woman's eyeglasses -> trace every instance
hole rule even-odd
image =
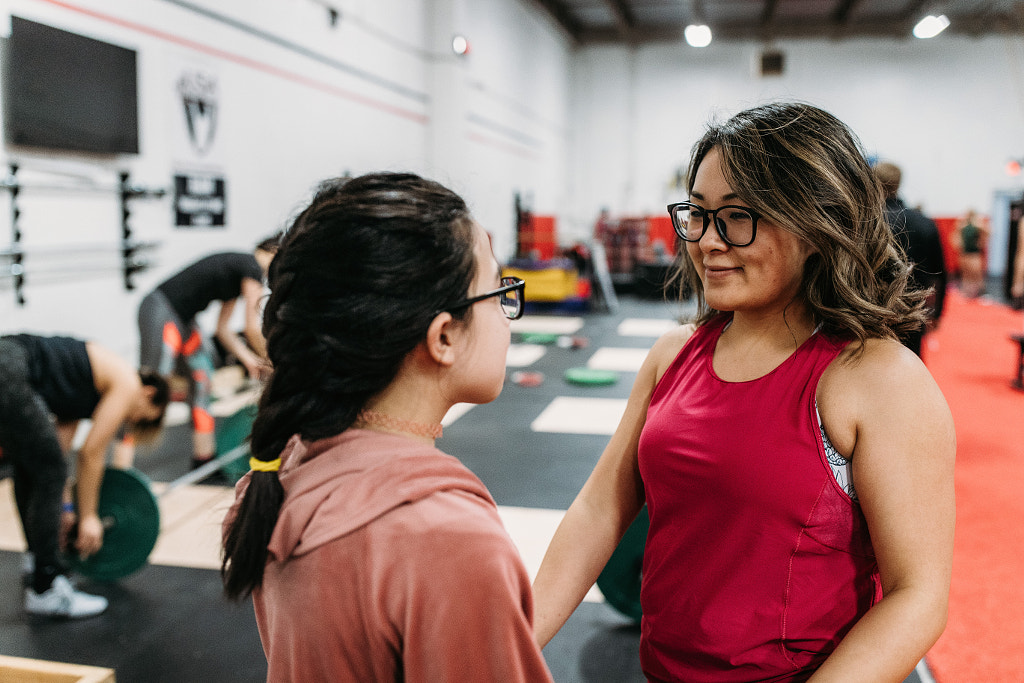
[[[710,210],[689,202],[669,204],[667,208],[672,219],[673,227],[680,239],[689,242],[699,242],[713,220],[717,233],[725,243],[737,247],[748,246],[754,241],[759,213],[747,207],[729,205]]]
[[[466,308],[480,301],[497,296],[502,310],[506,317],[510,320],[518,320],[523,314],[525,285],[525,281],[516,277],[505,277],[500,280],[502,286],[495,290],[464,300],[444,309],[449,312]]]

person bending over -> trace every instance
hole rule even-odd
[[[654,344],[637,377],[622,419],[598,463],[557,529],[535,581],[537,639],[543,646],[573,612],[645,502],[650,519],[641,575],[641,665],[650,681],[903,681],[939,636],[946,622],[953,548],[955,435],[949,408],[926,367],[898,338],[925,322],[925,291],[907,289],[909,271],[886,221],[882,191],[852,132],[835,117],[806,103],[774,103],[747,110],[707,130],[691,154],[687,200],[668,206],[675,230],[686,246],[682,282],[698,294],[695,321],[667,333]]]
[[[140,337],[140,367],[151,369],[166,377],[180,367],[190,380],[190,398],[193,429],[193,469],[215,456],[215,420],[210,413],[211,387],[214,363],[195,317],[215,301],[220,303],[215,333],[222,346],[239,359],[251,377],[258,378],[265,371],[265,343],[260,328],[260,306],[266,269],[276,249],[279,237],[275,236],[262,241],[252,253],[217,253],[202,258],[166,280],[142,300],[138,314]],[[230,328],[230,319],[238,301],[242,302],[245,312],[244,340]]]
[[[251,432],[252,470],[236,486],[236,501],[225,521],[223,576],[227,596],[238,599],[251,592],[262,642],[268,661],[268,681],[542,681],[552,680],[531,629],[532,599],[527,572],[498,515],[496,505],[481,481],[456,459],[434,448],[444,414],[457,402],[486,403],[500,395],[511,324],[522,312],[523,281],[502,277],[485,232],[472,218],[463,200],[439,184],[410,174],[376,174],[325,183],[287,232],[269,270],[270,295],[263,319],[272,369]]]
[[[96,615],[108,606],[105,598],[89,595],[73,589],[59,555],[60,537],[77,523],[77,538],[68,540],[69,550],[87,558],[103,546],[103,526],[98,514],[99,493],[108,447],[115,433],[123,427],[143,441],[156,437],[170,396],[166,381],[154,373],[139,373],[114,352],[94,342],[67,337],[19,334],[0,337],[0,446],[5,460],[12,462],[15,498],[27,545],[32,577],[25,591],[25,608],[28,613],[75,618]],[[64,455],[70,448],[78,423],[81,419],[91,419],[91,427],[77,455],[74,491],[64,491],[67,471]]]

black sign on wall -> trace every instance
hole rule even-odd
[[[225,227],[226,193],[226,185],[223,176],[198,175],[175,175],[174,180],[175,194],[174,199],[175,225],[182,227]]]

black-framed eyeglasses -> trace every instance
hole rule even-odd
[[[516,320],[522,317],[524,308],[525,281],[516,277],[503,277],[500,281],[502,286],[492,291],[470,298],[447,307],[446,311],[450,312],[462,309],[489,298],[497,296],[504,315],[510,320]]]
[[[762,216],[751,208],[733,205],[722,206],[715,210],[706,209],[690,202],[669,204],[667,208],[672,219],[673,227],[680,239],[689,242],[699,242],[713,220],[717,234],[729,245],[737,247],[749,246],[755,239],[758,219]]]

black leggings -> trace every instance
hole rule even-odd
[[[30,384],[26,352],[14,341],[0,339],[0,445],[4,457],[13,467],[14,493],[29,551],[35,555],[34,589],[40,593],[48,589],[54,577],[64,571],[59,555],[58,544],[62,494],[67,474],[67,469],[54,424],[47,405]]]

